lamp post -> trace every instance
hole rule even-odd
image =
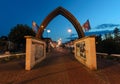
[[[72,44],[71,46],[72,38],[72,30],[70,29],[68,29],[68,33],[70,33],[70,39],[71,43],[70,41],[69,46],[70,52],[72,52]]]
[[[48,34],[52,31],[49,29],[45,30],[47,31],[47,49],[46,49],[48,53],[50,51],[50,47],[49,43]]]
[[[68,33],[70,33],[70,39],[72,39],[72,30],[70,29],[68,29]]]
[[[47,37],[48,39],[48,34],[52,31],[48,29],[47,32]]]

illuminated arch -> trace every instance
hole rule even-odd
[[[80,38],[84,37],[84,33],[80,24],[77,20],[70,12],[65,9],[61,7],[59,7],[57,8],[46,17],[40,26],[38,32],[37,31],[36,37],[41,39],[42,37],[42,33],[43,35],[44,30],[49,23],[52,19],[59,15],[61,15],[68,19],[72,24],[75,28],[78,34],[79,39]]]

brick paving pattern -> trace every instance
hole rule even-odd
[[[13,60],[5,63],[0,63],[0,84],[120,84],[120,63],[113,60],[101,59],[98,58],[98,70],[94,71],[90,71],[90,70],[80,63],[75,59],[73,54],[70,54],[68,50],[64,49],[55,49],[57,50],[53,50],[51,54],[50,52],[48,56],[47,54],[47,59],[46,59],[39,64],[34,67],[31,71],[28,71],[24,70],[24,59],[17,60]]]

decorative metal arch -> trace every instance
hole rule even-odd
[[[72,23],[76,30],[78,34],[78,37],[81,38],[85,36],[81,26],[80,24],[74,16],[68,11],[62,7],[59,7],[57,8],[46,17],[40,26],[38,32],[37,31],[36,37],[41,39],[42,37],[42,33],[43,35],[44,30],[51,20],[57,16],[61,14],[63,16],[66,18]]]

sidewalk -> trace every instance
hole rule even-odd
[[[24,68],[24,61],[23,59],[19,60],[13,60],[9,62],[5,63],[0,63],[0,84],[120,84],[120,63],[114,61],[102,59],[98,59],[98,63],[99,69],[96,71],[91,71],[83,65],[80,63],[75,59],[73,54],[70,54],[68,50],[62,49],[56,49],[58,50],[54,50],[53,53],[49,54],[47,58],[42,62],[39,64],[35,66],[35,68],[30,71],[25,71]]]

